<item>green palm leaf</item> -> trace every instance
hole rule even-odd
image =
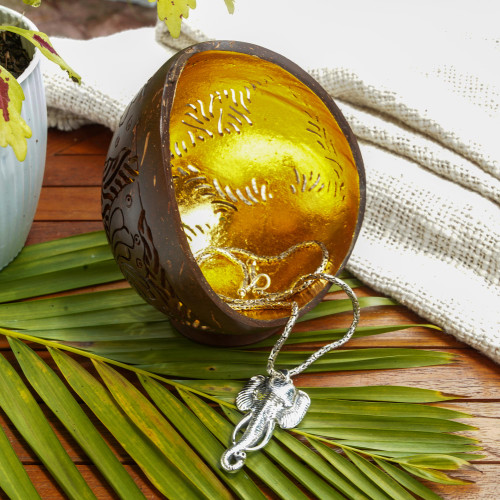
[[[376,500],[387,500],[389,497],[368,477],[352,462],[348,460],[341,455],[330,448],[319,442],[313,441],[309,441],[327,461],[344,476],[359,488],[370,498]]]
[[[81,499],[91,499],[95,497],[59,441],[39,406],[20,377],[8,361],[0,354],[0,406],[4,411],[26,441],[35,452],[54,478],[70,498]]]
[[[416,494],[424,500],[438,500],[440,497],[410,475],[391,464],[382,460],[376,459],[374,461],[394,479],[408,490]]]
[[[34,500],[41,499],[29,478],[21,462],[14,451],[7,437],[2,429],[0,429],[0,455],[2,458],[0,461],[0,487],[11,499],[20,500]]]
[[[257,453],[249,456],[246,462],[246,466],[256,475],[281,498],[286,499],[303,499],[307,498],[287,476],[266,457],[261,453]],[[188,392],[180,391],[182,397],[204,425],[205,425],[226,448],[229,444],[234,426],[225,419],[212,408],[198,398]]]
[[[382,489],[392,498],[396,500],[412,500],[415,498],[410,494],[396,481],[390,476],[384,473],[378,468],[356,453],[346,450],[346,454],[350,459],[367,478],[370,478],[376,482],[378,486]]]
[[[139,374],[139,380],[158,407],[192,446],[198,451],[205,461],[213,467],[215,473],[242,499],[257,500],[265,497],[245,472],[235,475],[224,474],[217,465],[224,448],[211,432],[207,429],[195,415],[163,386],[151,378]]]
[[[344,476],[332,467],[316,453],[315,453],[300,441],[288,433],[278,429],[275,433],[277,439],[288,448],[296,455],[306,462],[309,466],[325,479],[335,486],[342,494],[353,500],[365,500],[368,498],[358,489],[356,485],[352,483]]]
[[[174,497],[178,495],[184,498],[198,498],[198,494],[190,482],[184,481],[179,478],[178,469],[163,457],[160,451],[126,416],[115,401],[109,391],[77,362],[56,349],[51,348],[50,353],[67,381],[73,389],[106,427],[141,468],[158,490],[168,497]]]
[[[56,374],[38,355],[19,340],[11,338],[9,342],[26,377],[30,383],[47,405],[58,418],[79,444],[92,461],[99,469],[109,483],[121,498],[134,499],[145,498],[123,467],[64,384]]]
[[[420,468],[403,465],[402,466],[405,470],[418,477],[434,482],[442,484],[457,485],[464,485],[471,483],[457,478],[453,478],[442,472],[437,470],[422,469]]]
[[[415,478],[447,484],[467,484],[446,474],[441,470],[456,470],[475,458],[476,441],[453,433],[474,428],[455,420],[468,417],[466,413],[424,404],[450,400],[454,396],[426,389],[391,386],[305,388],[312,400],[310,411],[294,434],[304,436],[318,453],[288,432],[279,430],[264,451],[249,454],[246,464],[250,473],[227,474],[219,469],[220,455],[229,443],[234,421],[239,417],[232,403],[247,377],[263,372],[272,337],[251,348],[225,349],[202,347],[180,336],[165,318],[129,288],[18,302],[11,301],[122,279],[102,231],[28,247],[0,276],[0,323],[18,362],[34,392],[61,421],[121,498],[143,498],[142,494],[83,410],[93,412],[161,494],[169,498],[264,498],[259,485],[263,484],[277,497],[287,499],[307,498],[306,492],[320,498],[381,499],[412,499],[411,493],[427,499],[440,498]],[[0,407],[70,498],[93,498],[93,494],[56,437],[34,397],[6,358],[0,358]],[[333,351],[312,366],[312,372],[425,366],[451,363],[454,358],[447,353],[425,350],[371,348]],[[4,433],[0,432],[0,487],[12,498],[28,499],[39,497]],[[293,333],[289,344],[305,344],[299,351],[281,353],[277,362],[281,367],[300,363],[315,349],[308,345],[341,337],[346,329]],[[349,310],[348,301],[333,300],[322,303],[302,320],[312,319]],[[361,326],[355,336],[360,337],[404,329],[416,325]],[[47,348],[56,365],[55,371],[21,341],[30,341]],[[391,306],[395,302],[381,297],[361,298],[362,307]],[[94,362],[102,382],[65,352]],[[356,287],[361,283],[342,273]],[[137,376],[145,394],[135,387]],[[192,377],[181,381],[164,377]],[[200,398],[216,403],[214,408]],[[178,389],[178,398],[170,387]]]
[[[344,497],[319,477],[313,470],[306,466],[302,465],[302,463],[279,446],[275,441],[272,441],[265,447],[264,452],[268,455],[286,471],[312,493],[319,498],[330,498],[333,500],[340,500]],[[241,415],[237,412],[228,408],[221,407],[234,426],[241,419]]]
[[[185,477],[184,481],[190,481],[207,497],[220,499],[231,498],[224,487],[204,463],[191,449],[170,424],[163,418],[158,410],[124,377],[104,363],[94,361],[95,366],[114,398],[131,421],[151,440],[167,459],[173,463]]]

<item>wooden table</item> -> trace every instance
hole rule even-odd
[[[444,392],[463,395],[463,399],[441,405],[477,415],[470,423],[481,428],[472,435],[482,440],[487,458],[474,463],[476,470],[463,471],[460,476],[477,482],[470,486],[432,486],[435,491],[447,499],[483,500],[500,498],[500,457],[497,446],[500,435],[500,367],[473,349],[446,334],[422,328],[415,327],[408,330],[350,341],[350,348],[381,347],[411,347],[415,349],[437,349],[460,354],[460,361],[451,366],[358,372],[339,372],[334,374],[302,375],[300,380],[304,385],[335,386],[377,385],[381,384],[413,386],[440,390]],[[44,185],[34,223],[27,244],[40,242],[102,228],[100,213],[100,187],[103,164],[111,134],[108,130],[98,126],[89,126],[67,133],[53,130],[49,131],[47,161]],[[10,439],[44,499],[64,498],[34,454],[29,451],[19,435],[4,423]],[[99,498],[113,498],[101,477],[58,422],[51,420],[56,430],[80,470]],[[387,308],[373,308],[362,316],[362,324],[419,323],[426,322],[402,306]],[[110,437],[113,446],[148,498],[159,498],[158,494],[138,468]],[[346,326],[351,319],[346,313],[333,321],[332,327]],[[361,288],[359,295],[380,295],[367,288]],[[6,343],[3,339],[0,348],[8,350]]]

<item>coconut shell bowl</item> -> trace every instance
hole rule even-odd
[[[360,228],[365,196],[364,170],[358,145],[342,114],[324,89],[304,71],[282,56],[258,46],[231,40],[201,43],[181,51],[164,64],[135,97],[123,115],[111,143],[105,167],[102,190],[102,211],[104,226],[116,260],[127,280],[146,301],[167,315],[177,330],[193,340],[214,345],[244,345],[263,339],[285,326],[292,301],[298,302],[301,315],[317,305],[331,286],[326,281],[304,278],[314,273],[338,274],[348,258]]]

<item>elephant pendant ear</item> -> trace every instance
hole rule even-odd
[[[258,393],[260,389],[265,383],[266,377],[259,375],[252,377],[238,394],[236,400],[236,405],[239,411],[247,411],[251,409],[254,405],[258,398]]]
[[[304,391],[298,390],[292,407],[283,409],[277,416],[277,421],[282,429],[290,429],[296,427],[303,419],[310,405],[310,398]]]

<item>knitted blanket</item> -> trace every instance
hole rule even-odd
[[[278,51],[308,70],[335,99],[359,140],[367,175],[367,203],[363,227],[347,267],[365,283],[393,298],[500,363],[500,36],[495,25],[500,9],[491,2],[474,3],[475,12],[463,12],[465,2],[420,2],[411,6],[405,2],[386,2],[314,0],[307,3],[289,0],[239,2],[232,18],[225,12],[222,0],[201,3],[185,25],[180,39],[173,40],[162,25],[127,32],[88,41],[53,40],[61,55],[84,76],[81,88],[71,83],[55,66],[45,63],[45,78],[50,125],[70,129],[92,121],[115,129],[126,105],[158,67],[180,48],[208,39],[228,39],[248,41]]]

